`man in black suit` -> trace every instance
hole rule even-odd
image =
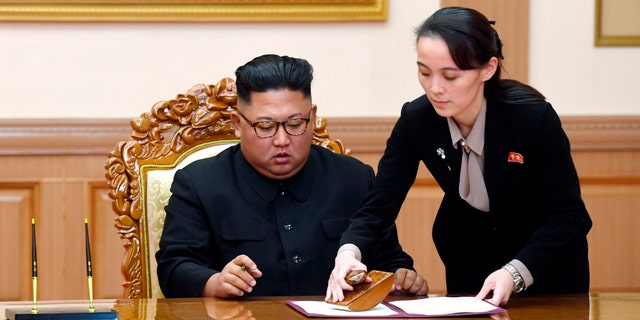
[[[326,149],[312,144],[316,108],[311,99],[312,67],[306,60],[276,55],[259,56],[236,70],[238,109],[230,115],[239,143],[214,157],[194,162],[176,173],[171,189],[172,195],[166,208],[166,220],[157,255],[159,283],[166,297],[212,296],[226,298],[248,295],[323,295],[326,291],[326,280],[332,268],[340,236],[347,229],[349,220],[372,185],[374,176],[373,169],[352,157],[337,155]],[[428,292],[427,282],[414,271],[412,258],[403,251],[398,241],[396,228],[393,224],[383,230],[375,246],[376,254],[365,259],[373,268],[395,272],[395,289],[421,295]]]

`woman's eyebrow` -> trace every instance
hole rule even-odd
[[[462,70],[457,67],[446,67],[438,70],[447,71],[458,71]],[[430,70],[432,69],[423,63],[419,61],[417,61],[418,66],[421,66],[426,68]]]

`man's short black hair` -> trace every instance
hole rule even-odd
[[[255,58],[237,69],[235,73],[236,77],[237,97],[247,103],[251,104],[251,92],[265,92],[271,90],[275,90],[288,89],[294,91],[301,91],[306,99],[311,97],[311,84],[313,77],[313,68],[309,62],[304,59],[272,54],[267,54]]]

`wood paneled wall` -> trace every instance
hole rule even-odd
[[[116,141],[129,137],[128,121],[77,120],[2,120],[0,127],[0,300],[29,300],[31,296],[31,231],[30,220],[35,217],[38,255],[39,299],[83,299],[88,297],[84,236],[84,217],[89,219],[95,294],[96,298],[120,297],[122,293],[120,285],[120,266],[123,255],[122,243],[115,231],[114,216],[107,193],[104,165],[107,153],[113,148]]]
[[[123,243],[113,226],[116,215],[112,211],[103,168],[108,154],[118,141],[128,138],[130,131],[127,120],[0,120],[0,300],[31,300],[31,246],[30,219],[36,218],[38,249],[39,281],[39,300],[85,299],[87,295],[83,219],[89,219],[94,269],[94,290],[96,298],[118,298],[122,295],[120,266],[124,253]],[[636,232],[640,227],[640,117],[563,117],[564,126],[572,142],[572,151],[580,176],[584,198],[595,225],[589,235],[593,291],[640,291],[640,242]],[[442,193],[425,168],[421,167],[418,178],[405,203],[397,223],[403,248],[414,257],[417,270],[429,280],[432,292],[445,292],[444,270],[431,239],[431,227]],[[395,119],[389,118],[335,118],[328,121],[328,129],[332,136],[339,138],[352,150],[352,156],[376,167]]]

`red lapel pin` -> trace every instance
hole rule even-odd
[[[513,152],[509,152],[508,157],[508,162],[516,162],[522,164],[523,164],[523,156],[519,153]]]

